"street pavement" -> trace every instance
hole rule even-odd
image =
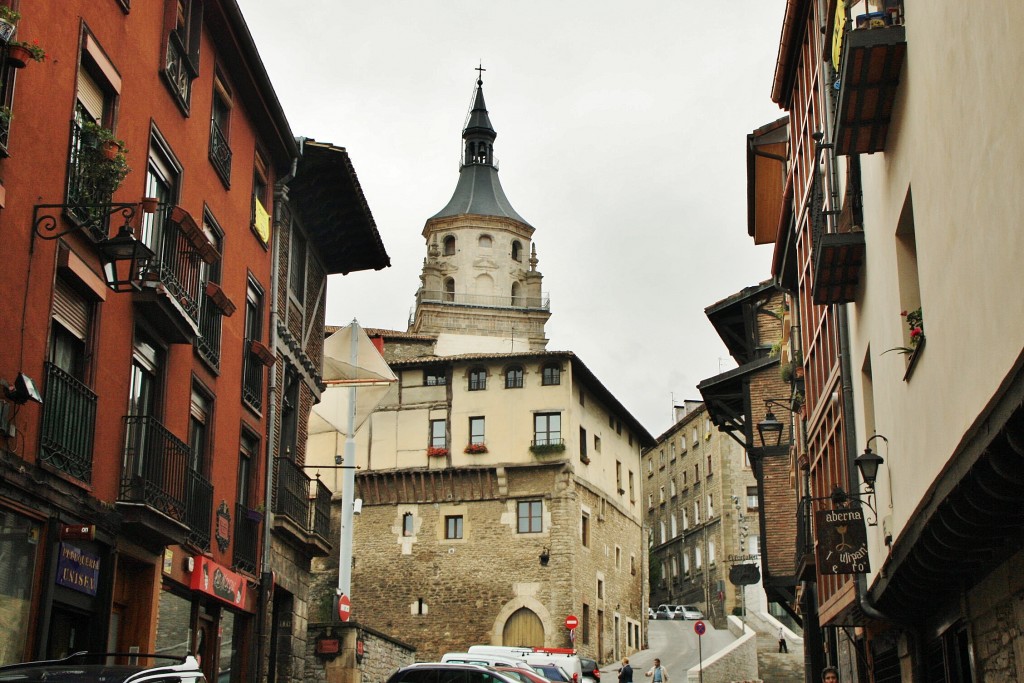
[[[634,672],[633,683],[645,683],[644,673],[653,665],[653,658],[658,657],[669,673],[670,683],[685,681],[685,672],[698,664],[701,658],[706,659],[737,639],[727,630],[716,630],[709,621],[704,621],[706,632],[700,637],[694,632],[694,620],[648,620],[648,648],[628,656]],[[601,668],[603,683],[615,683],[621,664],[617,662],[610,662]]]

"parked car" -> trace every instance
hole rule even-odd
[[[61,659],[27,662],[0,667],[0,682],[43,683],[54,681],[74,681],[78,683],[132,683],[138,681],[149,683],[206,683],[206,679],[196,659],[191,656],[176,656],[130,653],[94,653],[80,652]],[[119,662],[138,662],[129,664]]]
[[[695,605],[677,605],[677,611],[676,618],[690,620],[699,620],[704,618],[702,613]]]
[[[521,683],[520,681],[492,668],[474,664],[444,663],[418,663],[399,668],[388,678],[387,683],[437,683],[442,680],[448,683]]]
[[[502,673],[523,683],[551,683],[551,681],[532,669],[526,669],[515,667],[497,666],[492,668]]]
[[[545,664],[531,664],[532,668],[543,677],[555,683],[572,683],[567,673],[555,664],[551,663]]]
[[[598,663],[593,659],[580,657],[580,659],[583,675],[584,683],[600,683],[600,669]]]
[[[657,607],[655,618],[661,620],[670,619],[674,619],[676,615],[675,610],[676,605],[662,604]]]

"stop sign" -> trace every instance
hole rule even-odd
[[[567,629],[573,629],[577,628],[579,623],[578,618],[574,615],[568,615],[565,620],[565,625]]]
[[[699,635],[703,635],[706,630],[705,622],[699,620],[694,623],[694,631]]]
[[[342,622],[346,622],[349,620],[351,613],[351,602],[349,596],[342,594],[338,599],[338,616]]]

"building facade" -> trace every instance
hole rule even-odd
[[[827,663],[841,667],[841,680],[1014,681],[1024,676],[1021,642],[1021,513],[1019,437],[1022,333],[1018,303],[1002,295],[1021,280],[1011,252],[1022,207],[1019,196],[1021,140],[1002,115],[1009,105],[999,82],[1020,58],[1020,48],[998,53],[980,48],[952,55],[949,46],[1013,45],[1009,29],[1024,17],[1021,9],[994,2],[971,5],[970,15],[955,2],[832,2],[788,3],[771,98],[788,112],[789,138],[769,140],[770,125],[752,136],[782,149],[781,160],[751,161],[751,233],[757,242],[775,244],[772,272],[776,283],[790,294],[793,332],[788,344],[799,356],[806,378],[806,409],[802,419],[806,474],[794,482],[802,501],[802,517],[817,550],[801,566],[809,611],[820,621],[821,660],[808,659],[808,681]],[[857,520],[856,560],[835,562],[835,516]],[[995,226],[981,234],[964,235],[966,223]],[[977,11],[995,20],[976,25],[969,20]],[[969,110],[936,103],[971,102]]]
[[[547,351],[544,325],[549,315],[532,238],[534,229],[507,202],[493,162],[493,133],[478,80],[475,101],[464,135],[465,151],[457,189],[447,207],[427,221],[423,232],[427,250],[414,316],[407,333],[368,329],[398,380],[356,435],[355,495],[362,502],[353,526],[352,619],[384,633],[394,633],[417,648],[417,659],[428,661],[475,644],[575,647],[583,654],[605,662],[642,648],[646,620],[645,555],[639,453],[653,439],[572,352]],[[316,462],[332,463],[341,451],[339,439],[323,435]],[[323,561],[323,602],[328,605],[338,568]],[[570,614],[579,620],[575,633],[565,627]],[[340,491],[341,474],[335,474],[334,491]]]
[[[759,497],[753,472],[744,451],[736,441],[715,427],[703,403],[695,401],[677,407],[677,423],[656,439],[657,443],[643,454],[644,490],[651,549],[651,604],[696,604],[708,619],[721,624],[729,614],[740,614],[751,602],[755,606],[765,601],[759,599],[760,584],[751,584],[746,593],[730,580],[730,570],[735,564],[755,562],[759,556]]]
[[[0,656],[3,663],[60,656],[79,650],[199,655],[209,680],[259,680],[272,655],[268,518],[277,483],[273,473],[281,415],[272,408],[273,367],[279,359],[275,294],[288,282],[279,278],[284,191],[301,155],[235,1],[172,0],[134,4],[127,2],[5,3],[1,14],[16,23],[16,34],[1,48],[0,228],[8,245],[7,266],[0,277],[0,310],[18,329],[0,348],[0,523],[3,527]],[[322,280],[330,270],[329,244],[310,234],[308,314],[322,330]],[[320,363],[316,342],[304,350],[310,376]],[[289,210],[312,218],[316,213],[298,196]],[[305,517],[302,533],[313,537],[312,516]],[[21,42],[37,49],[25,59]]]

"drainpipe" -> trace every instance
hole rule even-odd
[[[264,525],[262,542],[260,587],[257,611],[256,663],[249,669],[257,672],[257,680],[268,680],[265,665],[268,659],[271,645],[269,641],[272,629],[267,622],[270,614],[270,602],[273,589],[274,576],[271,567],[271,530],[273,526],[273,476],[277,445],[274,440],[275,428],[278,416],[277,393],[277,371],[273,367],[269,373],[268,388],[267,427],[265,447]],[[278,300],[280,284],[278,274],[278,266],[280,255],[279,229],[272,230],[272,263],[270,325],[270,349],[276,349],[278,342],[277,324],[279,315]],[[274,201],[275,226],[279,226],[281,221],[281,205],[287,201],[287,183],[295,176],[299,157],[294,157],[288,174],[275,184],[279,191],[280,201],[276,196]],[[304,138],[297,138],[301,155]]]

